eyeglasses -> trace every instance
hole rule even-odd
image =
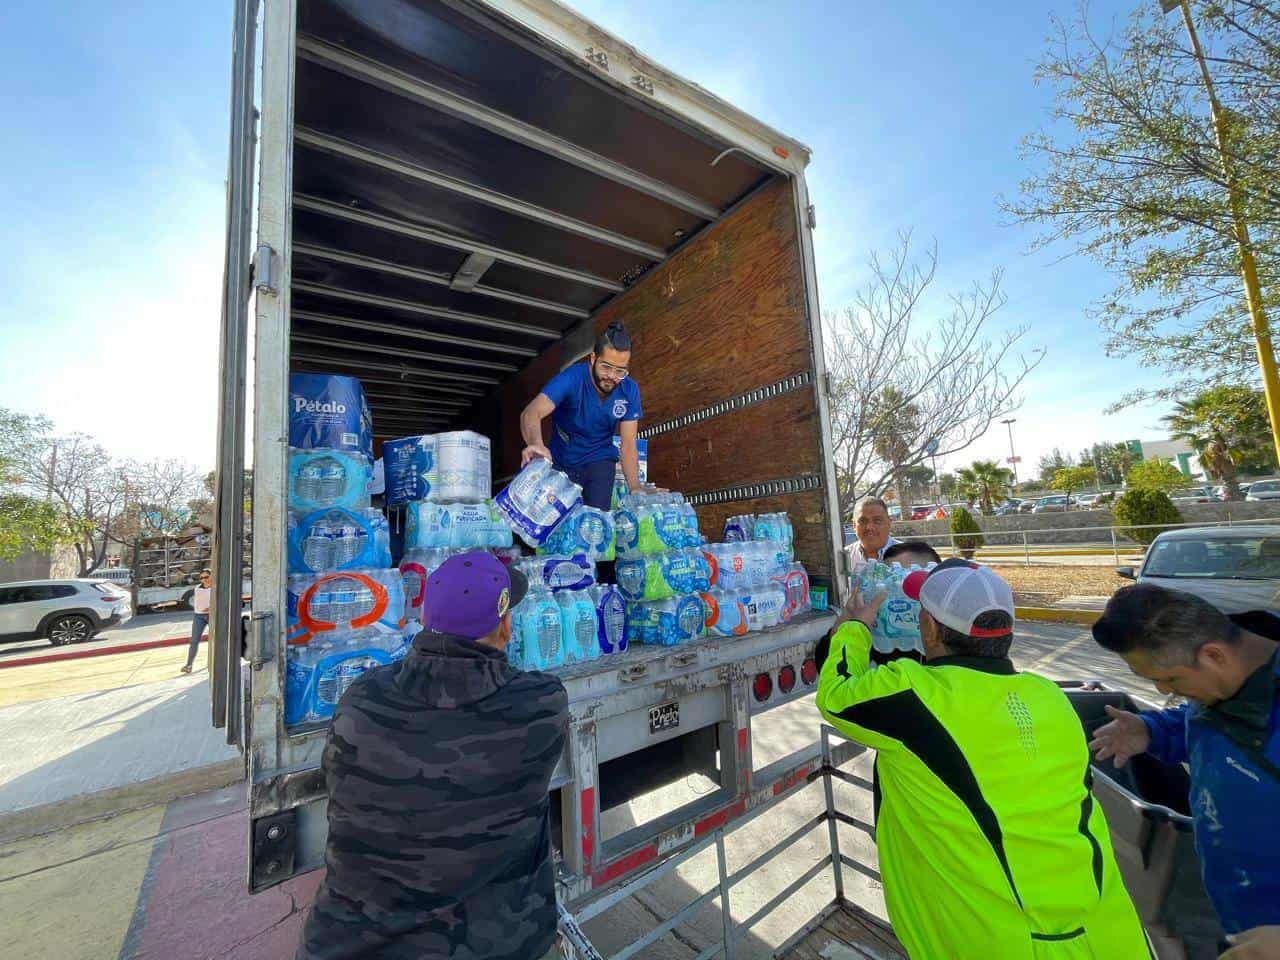
[[[619,367],[602,360],[597,360],[598,365],[606,372],[613,373],[622,378],[626,378],[629,374],[629,369],[625,367]]]

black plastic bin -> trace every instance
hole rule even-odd
[[[1127,888],[1151,940],[1158,960],[1215,960],[1222,934],[1216,914],[1203,888],[1199,861],[1194,846],[1189,804],[1189,775],[1182,765],[1167,765],[1145,754],[1133,758],[1119,769],[1109,760],[1093,763],[1094,795],[1106,815],[1117,860]],[[1135,712],[1156,707],[1127,694],[1107,689],[1100,684],[1065,682],[1061,684],[1090,737],[1094,731],[1109,721],[1104,709],[1106,705]]]

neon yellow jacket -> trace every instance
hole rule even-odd
[[[923,665],[907,659],[869,670],[870,633],[862,623],[850,622],[836,630],[820,675],[816,702],[823,716],[843,734],[877,750],[877,845],[887,907],[895,931],[914,960],[1145,960],[1150,957],[1142,929],[1115,862],[1106,822],[1090,793],[1089,756],[1081,724],[1061,689],[1045,678],[1017,672],[1008,659],[947,657]]]

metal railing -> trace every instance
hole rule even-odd
[[[785,790],[738,819],[715,830],[696,843],[660,862],[649,870],[573,912],[558,903],[562,955],[568,960],[604,960],[580,926],[669,875],[693,857],[712,847],[716,847],[718,884],[611,955],[608,960],[627,960],[694,917],[711,902],[719,903],[723,923],[721,939],[698,954],[695,960],[709,960],[722,954],[726,960],[735,960],[736,944],[745,934],[827,868],[832,870],[834,897],[830,903],[774,952],[781,957],[825,920],[844,900],[844,871],[845,867],[880,883],[880,872],[839,852],[838,824],[842,823],[875,838],[874,826],[842,812],[835,807],[833,779],[870,791],[872,782],[837,768],[832,762],[831,735],[846,739],[833,728],[823,724],[820,731],[822,764],[806,779],[805,784],[823,779],[825,809],[732,873],[727,872],[726,838],[800,791]],[[743,921],[733,920],[730,899],[731,890],[825,823],[828,827],[829,852]]]
[[[911,534],[903,539],[926,541],[932,545],[949,547],[954,553],[962,552],[956,541],[971,536],[982,536],[985,545],[975,548],[977,555],[989,558],[1011,548],[1016,555],[1020,546],[1025,564],[1030,566],[1033,556],[1084,554],[1091,551],[1111,551],[1115,563],[1119,565],[1121,552],[1142,555],[1147,547],[1127,534],[1129,530],[1166,530],[1186,528],[1215,528],[1273,524],[1280,525],[1280,516],[1257,518],[1228,518],[1221,520],[1137,525],[1129,524],[1001,530],[983,530],[976,534],[959,534],[951,532],[932,534]],[[1044,535],[1096,533],[1098,537],[1079,541],[1035,541]],[[1009,542],[991,543],[996,538],[1007,538]]]

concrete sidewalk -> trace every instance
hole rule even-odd
[[[176,661],[157,665],[169,679],[108,690],[101,676],[86,676],[70,682],[95,683],[94,691],[49,699],[30,699],[0,708],[0,838],[28,836],[80,822],[225,786],[243,778],[243,762],[238,750],[225,744],[223,732],[211,726],[208,681],[202,669],[190,676],[177,676],[186,651],[164,650],[80,662],[88,667],[106,662],[166,653],[176,655]],[[17,669],[10,674],[67,669],[68,663]],[[125,668],[135,676],[147,670],[143,662]]]

